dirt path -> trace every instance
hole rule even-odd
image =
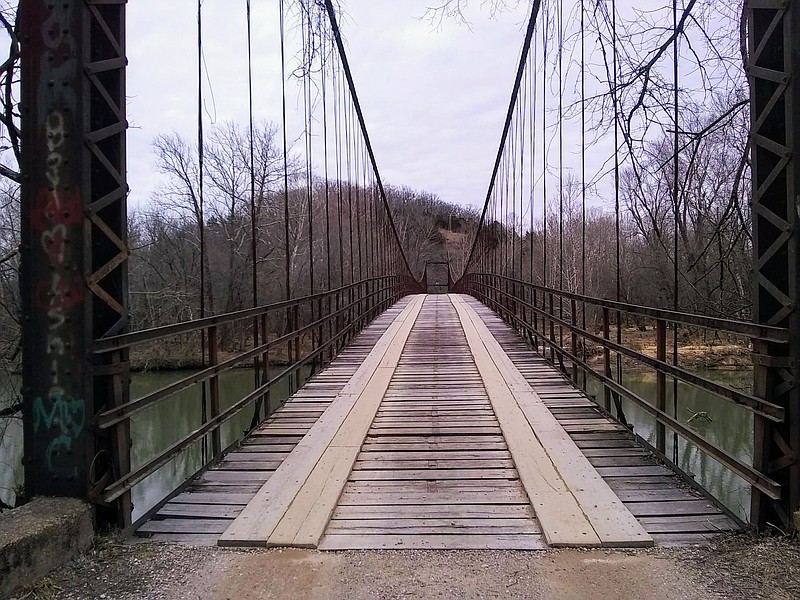
[[[333,554],[322,554],[299,551],[285,551],[281,553],[263,553],[234,558],[222,579],[210,583],[214,600],[276,598],[305,598],[310,600],[425,599],[464,599],[515,598],[574,600],[628,598],[662,600],[668,598],[703,599],[714,597],[698,587],[698,582],[668,558],[651,555],[628,555],[621,553],[566,551],[542,553],[505,552],[368,552]],[[264,578],[258,573],[274,572],[275,578]]]
[[[323,553],[300,550],[239,551],[158,544],[120,544],[104,540],[91,556],[77,560],[66,569],[42,581],[16,598],[42,599],[200,599],[207,600],[296,599],[310,600],[475,599],[503,598],[576,600],[593,599],[750,599],[767,598],[780,600],[800,597],[800,547],[795,543],[738,536],[703,549],[634,551],[574,550],[526,552],[494,551],[402,551]]]

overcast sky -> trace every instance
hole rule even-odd
[[[343,27],[354,77],[383,178],[389,183],[427,190],[450,202],[482,205],[498,144],[524,34],[527,6],[492,18],[476,1],[467,13],[471,28],[447,21],[438,29],[422,18],[431,0],[348,0]],[[128,165],[132,207],[146,201],[157,188],[158,177],[153,168],[152,140],[158,133],[175,131],[192,140],[196,139],[196,4],[191,0],[136,0],[128,4],[128,84],[130,132]],[[247,122],[245,0],[204,0],[204,49],[214,101],[207,82],[207,124],[229,120]],[[256,119],[280,120],[280,74],[277,0],[253,0]],[[289,94],[289,111],[297,113],[298,97],[296,92]]]

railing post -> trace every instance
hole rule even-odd
[[[128,350],[113,352],[111,356],[111,367],[112,371],[111,380],[113,404],[116,406],[127,403],[130,399],[130,374],[128,358]],[[116,472],[120,477],[129,474],[131,470],[131,450],[133,443],[131,436],[131,424],[130,419],[125,419],[113,427],[112,434],[112,442],[115,459],[114,463]],[[130,489],[118,499],[121,514],[128,516],[132,514],[133,504]],[[104,485],[102,478],[98,486],[92,492],[91,496],[97,498],[101,497]],[[123,518],[124,526],[131,524]]]
[[[603,349],[604,363],[604,374],[606,378],[613,379],[611,367],[610,352],[608,347],[604,345]],[[609,310],[606,306],[602,308],[603,320],[603,336],[604,340],[609,340],[610,333],[609,314]],[[610,391],[607,386],[604,385],[604,405],[606,410],[610,412],[611,410],[611,396]]]
[[[323,316],[324,312],[323,307],[324,298],[320,298],[317,303],[317,318],[319,321],[319,325],[317,329],[318,334],[317,338],[318,346],[313,349],[315,351],[320,350],[315,359],[315,362],[318,362],[320,371],[325,365],[324,347],[325,341],[324,337],[325,331],[325,320]]]
[[[666,361],[667,355],[667,327],[666,322],[662,319],[658,319],[656,323],[656,358],[661,361]],[[656,407],[662,411],[666,411],[667,400],[666,395],[666,375],[658,369],[657,374]],[[666,429],[663,423],[656,421],[656,447],[659,452],[665,454]]]
[[[538,290],[535,288],[533,288],[532,293],[532,306],[538,310],[533,310],[534,336],[534,342],[537,353],[540,351],[539,329],[538,296]]]
[[[211,377],[209,382],[210,392],[210,420],[220,415],[219,380],[219,376],[216,374]],[[209,358],[209,366],[216,366],[218,363],[218,348],[217,327],[213,326],[208,328]],[[221,452],[221,439],[220,428],[218,427],[213,430],[211,435],[212,443],[212,455],[215,459]]]
[[[556,352],[555,351],[556,340],[555,335],[555,323],[553,319],[554,313],[554,296],[553,292],[548,292],[548,313],[549,317],[548,321],[549,325],[550,349],[550,354],[551,362],[555,363]]]
[[[584,332],[588,331],[588,322],[586,316],[586,300],[581,300],[581,321]],[[585,332],[582,336],[581,353],[582,360],[585,365],[587,364],[587,338]],[[582,369],[583,375],[582,388],[585,393],[588,387],[588,381],[589,371],[585,366]]]
[[[299,322],[299,304],[295,304],[292,311],[293,331],[297,332],[300,327]],[[300,351],[300,335],[294,338],[294,362],[299,362],[301,354]],[[296,367],[294,371],[295,385],[293,392],[300,388],[302,384],[301,381],[301,372],[300,367]]]
[[[571,323],[573,327],[571,335],[571,348],[573,356],[572,365],[572,378],[574,383],[578,386],[578,367],[577,363],[578,353],[578,349],[577,332],[573,329],[577,327],[577,303],[574,297],[571,301]]]

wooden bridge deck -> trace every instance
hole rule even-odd
[[[468,296],[431,295],[406,298],[373,322],[330,366],[315,376],[236,450],[163,507],[137,534],[157,540],[226,545],[291,545],[329,549],[370,548],[490,548],[533,549],[551,546],[636,546],[702,543],[716,532],[735,529],[736,523],[684,483],[570,382],[532,350],[491,311]]]

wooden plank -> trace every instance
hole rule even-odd
[[[652,516],[697,515],[722,515],[721,511],[705,499],[698,499],[694,500],[687,500],[668,502],[633,502],[628,505],[630,511],[637,517]]]
[[[513,518],[500,517],[496,518],[464,518],[460,519],[446,518],[405,518],[383,519],[333,519],[327,531],[332,532],[359,531],[379,529],[396,533],[414,533],[409,529],[416,528],[427,528],[433,530],[453,530],[447,532],[455,532],[462,531],[471,532],[472,527],[491,528],[512,528],[520,533],[542,533],[536,521],[528,518]]]
[[[549,546],[599,546],[601,542],[594,529],[543,448],[485,345],[467,307],[460,298],[452,295],[451,300],[457,312],[470,348],[480,372],[496,415],[524,486],[542,528],[545,540]]]
[[[405,535],[428,534],[525,534],[541,534],[541,531],[534,520],[523,518],[519,519],[420,519],[332,520],[325,534],[384,534],[388,535],[401,534]]]
[[[439,505],[431,504],[422,505],[402,504],[398,506],[369,504],[363,505],[354,505],[340,504],[334,513],[333,519],[356,519],[415,518],[490,518],[503,517],[508,518],[525,517],[532,518],[533,512],[528,502],[517,504],[476,503],[468,504],[451,504],[447,503]]]
[[[489,470],[501,468],[514,470],[514,462],[510,459],[500,459],[496,458],[488,459],[451,459],[447,458],[441,459],[431,458],[429,459],[403,460],[399,459],[387,460],[357,460],[354,466],[354,470],[396,470],[401,469],[410,470],[427,469],[440,470],[485,469]]]
[[[693,498],[687,490],[670,487],[669,488],[651,489],[646,489],[638,488],[618,490],[615,492],[622,502],[664,502],[689,500]]]
[[[353,471],[350,476],[352,481],[377,480],[430,480],[453,479],[516,479],[518,475],[516,469],[487,469],[424,469]]]
[[[170,518],[161,520],[153,520],[149,521],[140,527],[137,533],[180,533],[203,534],[221,534],[229,525],[232,519],[220,519],[198,518],[189,519],[175,518]]]
[[[214,493],[192,492],[189,492],[178,495],[170,501],[173,503],[182,504],[216,504],[229,506],[246,505],[252,498],[254,494],[232,493]]]
[[[528,499],[522,491],[517,489],[501,489],[492,491],[467,489],[463,490],[433,491],[429,492],[419,491],[395,492],[368,492],[356,493],[345,491],[339,501],[338,506],[363,506],[378,505],[387,506],[422,505],[430,507],[434,505],[479,504],[528,504]]]
[[[511,454],[506,450],[475,450],[473,449],[469,451],[449,450],[421,450],[393,451],[371,450],[360,454],[358,460],[383,461],[412,460],[460,460],[464,461],[477,460],[498,459],[502,460],[511,458]]]
[[[212,504],[178,504],[170,502],[165,505],[157,514],[161,517],[204,518],[232,519],[239,515],[244,506],[210,505]]]
[[[650,533],[691,533],[735,531],[739,529],[735,522],[725,515],[680,515],[665,517],[640,517],[640,521]]]
[[[502,549],[511,550],[535,550],[547,548],[540,534],[507,534],[473,535],[463,533],[446,535],[365,535],[327,534],[318,548],[322,550],[379,549],[434,549],[467,550]]]

